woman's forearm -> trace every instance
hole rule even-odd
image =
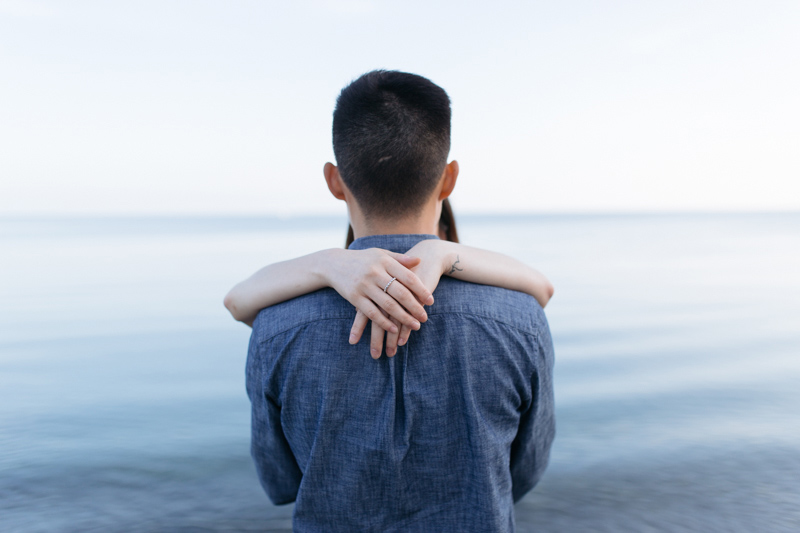
[[[224,299],[224,303],[235,319],[251,325],[260,310],[276,304],[330,286],[356,308],[387,331],[398,331],[390,317],[414,329],[419,329],[420,323],[428,319],[422,304],[429,305],[433,303],[431,292],[409,268],[418,264],[419,260],[405,255],[378,249],[358,250],[330,249],[264,267],[246,280],[235,286]],[[399,282],[388,291],[390,280]]]
[[[445,242],[446,252],[442,259],[442,270],[443,274],[459,279],[471,282],[495,286],[526,293],[534,297],[543,308],[554,294],[554,287],[542,273],[515,259],[503,254],[455,243]]]
[[[312,292],[330,285],[324,266],[331,261],[333,255],[344,250],[330,249],[313,253],[305,256],[269,265],[261,269],[245,280],[236,285],[225,297],[224,304],[235,319],[251,326],[260,309]]]

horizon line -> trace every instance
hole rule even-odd
[[[227,219],[274,219],[278,220],[347,218],[346,213],[241,213],[207,212],[140,212],[118,213],[91,212],[85,213],[65,212],[59,213],[31,212],[29,213],[0,213],[0,220],[21,219],[172,219],[186,218]],[[671,210],[603,210],[581,211],[563,210],[541,211],[468,211],[457,214],[457,218],[468,217],[520,217],[543,216],[664,216],[691,215],[772,215],[800,214],[800,209],[740,209],[712,210],[690,209],[682,210],[675,209]]]

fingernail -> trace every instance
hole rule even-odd
[[[392,350],[387,350],[387,356],[389,357],[393,357],[395,355],[396,351]]]
[[[405,344],[406,340],[406,339],[401,338],[400,340],[399,338],[398,345],[402,345],[401,346]]]
[[[414,324],[414,328],[415,330],[419,330],[421,326],[420,323],[415,321]]]
[[[434,301],[434,299],[432,295],[426,300],[426,305],[433,305]]]
[[[349,340],[350,344],[355,344],[357,338],[355,334],[351,334],[349,337]]]
[[[378,350],[373,348],[372,350],[371,348],[371,356],[375,359],[377,359],[379,356],[380,355]]]

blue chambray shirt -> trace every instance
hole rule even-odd
[[[357,346],[347,343],[355,309],[332,289],[324,289],[262,310],[253,325],[247,362],[247,392],[252,404],[252,453],[263,488],[275,505],[296,501],[293,522],[295,531],[353,532],[358,531],[514,531],[514,503],[537,483],[547,464],[554,433],[554,412],[552,383],[553,349],[548,324],[540,306],[530,295],[443,277],[434,294],[435,304],[426,308],[429,319],[393,357],[370,358],[368,329]],[[403,253],[428,235],[375,235],[355,240],[351,249],[381,248]]]

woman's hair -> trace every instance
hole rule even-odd
[[[449,199],[445,198],[442,204],[442,209],[439,224],[439,232],[444,235],[444,240],[457,243],[459,242],[459,240],[454,215],[450,204]],[[354,240],[354,232],[352,226],[349,224],[345,248],[348,248]]]
[[[453,212],[448,198],[445,198],[442,204],[442,209],[439,224],[439,231],[445,236],[444,240],[456,243],[459,243],[458,233],[456,228],[456,224]]]

